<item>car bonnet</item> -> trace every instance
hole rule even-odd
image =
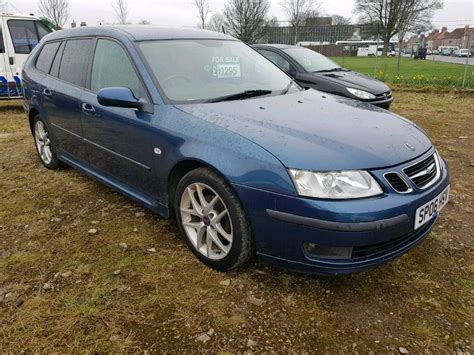
[[[314,73],[314,75],[318,77],[322,76],[338,83],[346,87],[354,88],[359,89],[370,92],[375,95],[380,95],[390,91],[390,89],[387,85],[382,82],[353,71],[335,71],[337,72],[319,73]]]
[[[276,156],[286,167],[317,171],[372,169],[393,166],[413,159],[424,153],[433,146],[421,129],[409,121],[387,111],[365,103],[312,90],[308,90],[292,94],[217,103],[190,104],[176,105],[177,108],[189,114],[220,126],[247,138]]]

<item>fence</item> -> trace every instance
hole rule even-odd
[[[360,24],[356,25],[346,25],[324,26],[302,26],[298,27],[297,31],[292,27],[268,27],[266,35],[262,40],[262,42],[278,44],[286,44],[290,45],[295,44],[298,42],[316,42],[333,44],[337,41],[348,40],[352,38],[359,39],[371,39],[375,37],[377,33],[376,27],[372,24]]]

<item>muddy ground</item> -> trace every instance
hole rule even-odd
[[[163,220],[106,187],[73,170],[48,171],[38,162],[25,116],[20,109],[4,104],[0,112],[0,352],[39,351],[83,352],[132,351],[144,350],[169,352],[198,351],[220,352],[253,351],[404,352],[435,352],[472,351],[474,320],[473,186],[474,182],[474,95],[448,92],[413,92],[395,91],[394,111],[413,120],[425,129],[449,164],[453,178],[451,199],[429,238],[402,258],[376,269],[347,277],[326,277],[301,275],[252,263],[244,268],[227,274],[216,272],[202,265],[188,250],[178,234],[174,221]]]

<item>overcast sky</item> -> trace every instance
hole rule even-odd
[[[128,0],[130,13],[130,21],[135,23],[141,20],[147,20],[156,25],[176,27],[195,27],[198,22],[194,0]],[[112,7],[112,0],[70,0],[71,7],[70,16],[67,27],[73,19],[77,22],[86,21],[88,25],[96,25],[101,21],[112,23],[116,21]],[[468,24],[474,28],[474,0],[444,0],[445,8],[436,12],[433,22],[436,27],[447,26],[451,29],[455,27],[462,27]],[[353,14],[354,0],[319,0],[322,4],[322,11],[326,14],[339,14],[357,21],[357,16]],[[8,11],[38,14],[37,0],[17,0],[5,1]],[[278,17],[280,21],[286,20],[285,15],[281,7],[281,0],[270,0],[271,6],[269,15]],[[212,11],[222,11],[227,0],[208,0]]]

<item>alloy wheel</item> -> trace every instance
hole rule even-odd
[[[181,221],[186,235],[196,250],[204,256],[213,260],[220,260],[227,256],[231,250],[233,238],[233,230],[231,217],[227,207],[222,199],[215,190],[203,183],[193,183],[184,190],[181,197],[180,207]]]
[[[41,120],[37,120],[36,122],[34,131],[35,141],[39,155],[44,164],[49,165],[52,161],[52,154],[51,141],[49,137],[48,133],[44,124]]]

